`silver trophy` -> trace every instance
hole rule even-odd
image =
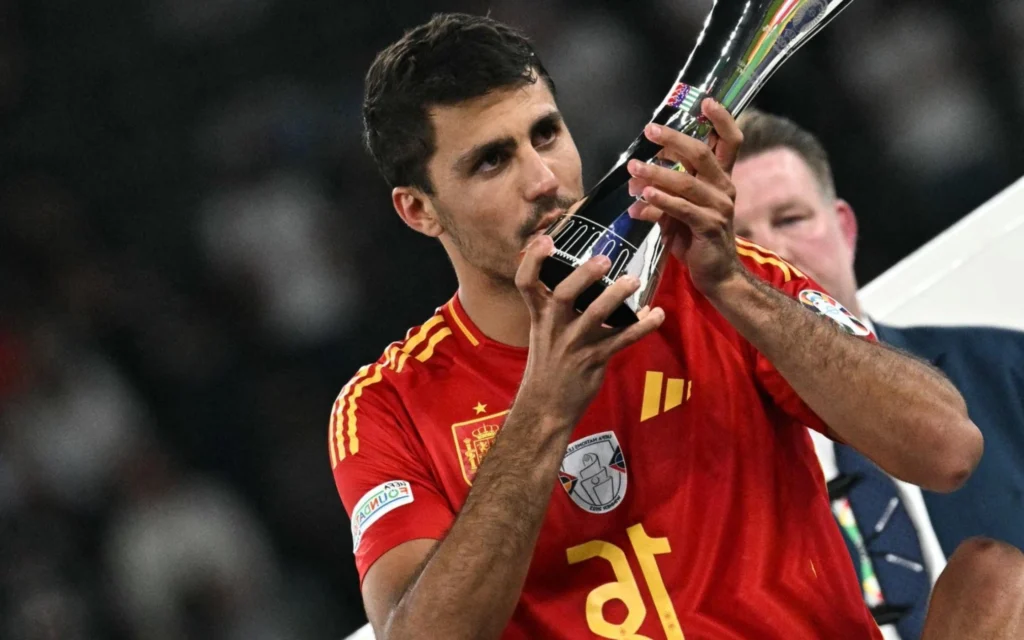
[[[706,142],[712,127],[701,112],[701,101],[710,96],[736,117],[781,64],[854,0],[715,0],[692,53],[652,120]],[[640,279],[640,288],[607,319],[609,326],[623,327],[637,321],[636,313],[652,300],[662,271],[665,247],[660,226],[631,218],[626,210],[637,200],[628,193],[629,174],[625,164],[631,159],[661,163],[656,157],[661,147],[639,135],[615,166],[587,195],[586,201],[572,214],[563,216],[545,231],[554,239],[555,253],[542,264],[541,279],[551,289],[589,258],[604,253],[613,263],[607,275],[578,298],[576,308],[582,311],[620,276],[630,274]]]

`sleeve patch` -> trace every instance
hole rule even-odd
[[[798,300],[804,305],[819,315],[829,318],[847,332],[855,336],[869,336],[872,332],[867,326],[834,298],[822,292],[810,289],[803,289],[798,296]]]
[[[402,480],[392,480],[384,483],[368,491],[358,502],[353,510],[351,522],[353,541],[353,551],[358,550],[361,539],[369,527],[386,514],[403,505],[411,504],[414,500],[412,488],[409,482]]]

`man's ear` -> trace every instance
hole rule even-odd
[[[835,208],[839,223],[841,232],[846,243],[850,251],[851,256],[855,256],[858,236],[858,225],[855,213],[851,205],[846,201],[838,198],[835,203]]]
[[[438,215],[430,199],[417,187],[395,187],[392,192],[392,199],[394,208],[404,223],[414,230],[432,238],[440,236],[444,230],[439,221]]]

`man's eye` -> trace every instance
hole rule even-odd
[[[554,140],[557,136],[559,130],[557,125],[552,124],[548,124],[535,131],[533,138],[533,143],[535,147],[545,146]]]
[[[791,216],[786,216],[776,221],[775,225],[780,227],[793,225],[806,219],[806,216],[800,215],[793,215]]]
[[[500,169],[507,159],[506,154],[498,151],[494,151],[487,154],[480,159],[476,166],[475,171],[478,173],[491,173]]]

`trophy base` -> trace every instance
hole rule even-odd
[[[539,280],[552,290],[574,271],[573,267],[553,257],[548,257],[542,262]],[[635,312],[625,304],[621,304],[606,319],[604,323],[612,328],[625,328],[639,321]],[[576,300],[574,306],[577,311],[582,313],[587,307],[603,293],[607,286],[604,280],[599,280],[586,289]]]

